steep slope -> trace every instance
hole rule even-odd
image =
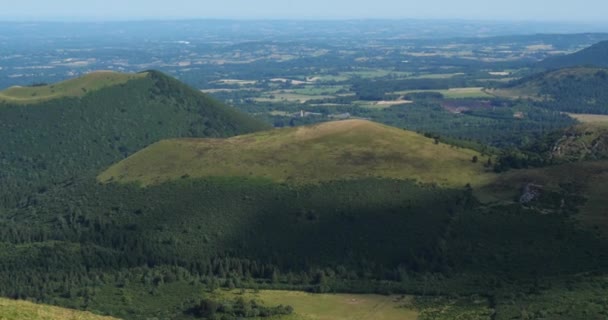
[[[549,109],[577,113],[593,113],[604,114],[608,113],[608,69],[579,67],[580,68],[569,68],[540,73],[513,82],[504,88],[493,90],[488,90],[489,93],[500,97],[530,99],[536,101],[539,105]]]
[[[98,316],[88,312],[84,312],[49,306],[43,305],[39,305],[24,301],[19,301],[4,299],[0,298],[0,319],[5,320],[111,320],[117,318]]]
[[[98,73],[58,84],[54,86],[22,89],[37,91],[45,99],[29,100],[28,104],[13,103],[6,100],[0,103],[0,136],[3,142],[0,146],[0,162],[2,166],[0,173],[0,205],[14,205],[23,200],[25,194],[33,190],[44,191],[56,183],[94,172],[158,140],[179,137],[224,137],[251,132],[267,128],[264,124],[236,110],[226,106],[179,82],[158,72],[152,71],[141,74],[127,75],[108,73]],[[12,97],[23,96],[22,92],[16,88],[3,93]],[[43,95],[44,91],[61,89],[56,96]]]
[[[519,170],[513,170],[499,176],[496,180],[482,188],[479,193],[492,200],[507,201],[517,200],[531,206],[544,207],[545,213],[562,212],[576,208],[574,218],[582,222],[585,227],[608,234],[608,214],[606,210],[606,199],[608,199],[608,161],[604,160],[597,161],[582,161],[566,163],[549,167]],[[533,196],[526,200],[523,196],[527,188]]]
[[[608,67],[608,41],[603,41],[582,50],[568,55],[548,58],[538,63],[539,67],[550,69],[556,69],[569,67],[582,66]]]
[[[112,167],[98,177],[99,181],[139,182],[145,185],[156,184],[185,177],[218,177],[222,176],[267,178],[279,182],[308,183],[354,178],[377,177],[393,179],[411,179],[427,183],[461,187],[468,183],[479,183],[488,178],[481,163],[473,163],[473,157],[481,158],[477,152],[436,143],[431,139],[414,133],[364,120],[346,120],[310,126],[269,131],[225,139],[185,139],[167,140],[156,143]]]
[[[560,161],[575,161],[608,159],[608,123],[596,122],[594,123],[584,123],[564,130],[563,134],[555,143],[551,152],[551,158]]]

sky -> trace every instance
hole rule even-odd
[[[0,0],[0,19],[5,20],[130,20],[153,19],[225,18],[242,19],[361,19],[388,18],[447,19],[500,20],[598,22],[605,21],[605,15],[608,11],[608,0],[434,0],[260,0],[93,0]]]

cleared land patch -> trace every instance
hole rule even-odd
[[[401,99],[399,100],[394,100],[372,101],[355,101],[354,103],[360,107],[364,108],[375,109],[384,109],[397,105],[411,104],[414,101]]]
[[[413,320],[418,319],[418,312],[405,307],[412,298],[405,296],[392,296],[345,294],[316,294],[293,291],[280,291],[264,290],[257,293],[248,290],[244,295],[248,299],[262,300],[267,306],[288,305],[294,307],[294,314],[280,318],[286,320],[365,320],[369,319],[380,320]],[[234,298],[242,297],[241,293],[231,292],[223,295],[227,297]]]

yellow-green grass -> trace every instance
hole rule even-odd
[[[542,168],[519,170],[513,170],[496,177],[494,181],[476,191],[476,195],[483,201],[489,202],[494,201],[512,201],[520,195],[522,187],[528,183],[539,185],[548,190],[555,189],[564,184],[573,184],[581,187],[582,194],[587,200],[576,216],[583,225],[590,227],[598,227],[603,231],[608,233],[608,212],[606,208],[606,199],[608,199],[608,161],[591,161],[570,163]]]
[[[465,88],[453,88],[445,90],[412,90],[396,92],[393,94],[406,95],[411,93],[430,92],[435,92],[440,93],[447,99],[454,99],[477,98],[488,98],[493,96],[488,93],[481,87],[467,87]]]
[[[608,115],[585,114],[579,114],[567,113],[569,116],[583,123],[592,124],[607,124],[608,126]]]
[[[396,105],[402,105],[409,104],[413,103],[413,101],[407,100],[395,100],[373,101],[364,101],[360,100],[358,101],[354,101],[353,103],[358,106],[364,108],[381,110],[389,108]]]
[[[258,82],[254,80],[249,80],[231,79],[222,79],[215,82],[217,83],[229,85],[234,85],[243,86],[250,85],[254,85]]]
[[[0,298],[0,320],[111,320],[116,318],[95,315],[91,313],[44,305],[40,305],[29,302],[11,300]]]
[[[281,316],[281,320],[371,320],[414,320],[418,318],[418,312],[406,306],[411,304],[411,297],[349,294],[316,294],[293,291],[280,291],[264,290],[256,293],[251,291],[242,294],[236,291],[220,294],[227,298],[232,299],[240,297],[262,301],[266,306],[288,305],[294,307],[294,314],[287,316]]]
[[[538,95],[540,88],[536,86],[521,86],[519,87],[510,88],[492,89],[487,89],[483,91],[492,96],[503,98],[512,99],[525,99],[540,100],[543,98]]]
[[[409,179],[451,187],[462,187],[466,184],[480,185],[493,179],[494,174],[486,172],[481,163],[472,163],[472,158],[480,155],[475,151],[434,142],[434,140],[412,132],[364,120],[344,120],[303,127],[279,129],[224,139],[177,139],[160,141],[109,168],[98,176],[100,182],[136,182],[146,186],[186,177],[248,177],[263,178],[282,183],[304,184],[338,180],[373,177],[395,179]]]
[[[146,77],[147,73],[129,74],[119,73],[107,71],[97,71],[78,78],[68,80],[54,84],[30,87],[12,87],[0,92],[0,101],[21,104],[28,104],[41,102],[57,98],[68,97],[77,97],[84,96],[87,92],[95,91],[110,86],[121,84],[133,79]]]

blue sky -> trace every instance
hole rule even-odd
[[[103,20],[155,18],[204,18],[297,19],[366,18],[414,18],[506,20],[556,21],[600,22],[605,20],[605,16],[608,11],[608,0],[602,0],[422,0],[242,0],[94,0],[0,0],[0,19],[58,19],[83,20],[90,19]]]

